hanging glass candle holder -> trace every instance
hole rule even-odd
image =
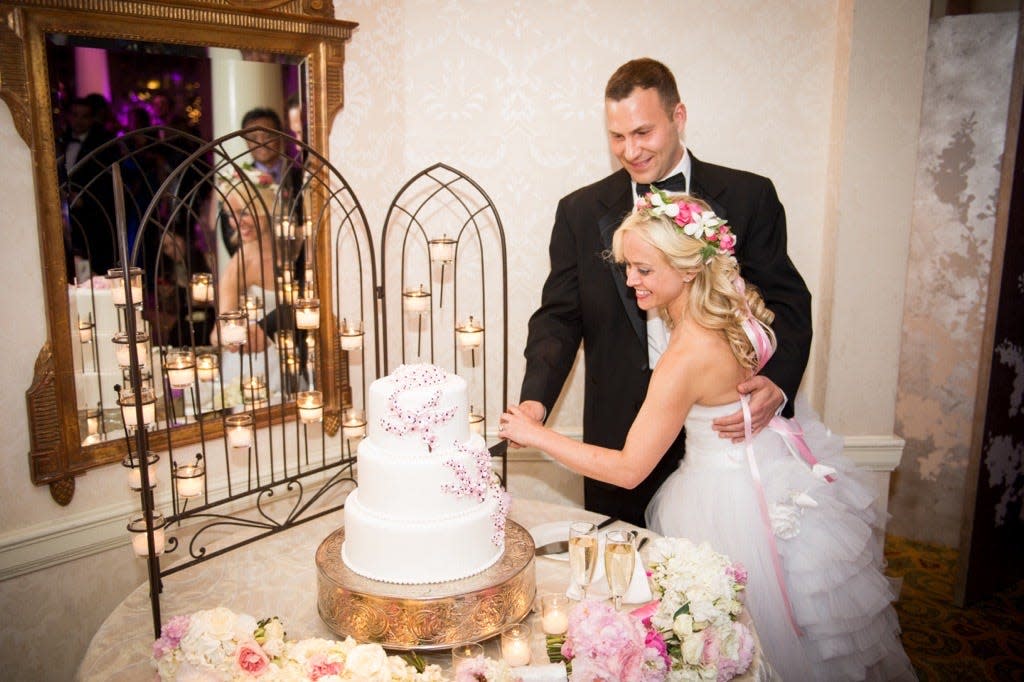
[[[298,329],[307,330],[318,329],[320,321],[320,304],[318,298],[298,299],[295,304],[295,322]]]
[[[430,311],[430,306],[431,296],[430,291],[426,290],[421,283],[418,288],[403,290],[403,309],[407,312],[412,313],[417,315],[417,356],[421,356],[422,344],[422,337],[423,315]]]
[[[147,450],[145,458],[140,458],[135,455],[131,454],[126,455],[122,460],[122,466],[127,469],[127,475],[128,485],[130,489],[137,491],[143,489],[141,467],[145,463],[147,474],[148,484],[150,488],[156,487],[158,474],[157,465],[159,459],[159,455]]]
[[[315,390],[297,392],[296,398],[296,404],[299,417],[304,424],[319,422],[323,420],[323,396],[321,391]]]
[[[217,355],[209,353],[203,353],[196,358],[197,374],[200,382],[210,382],[214,381],[217,375],[219,366],[219,360]]]
[[[228,446],[232,448],[248,448],[252,446],[254,434],[254,419],[252,415],[247,413],[226,416],[224,420],[225,430],[225,436]]]
[[[194,273],[190,279],[190,290],[193,302],[201,304],[206,304],[214,301],[214,294],[213,277],[211,273]]]
[[[142,387],[137,397],[131,389],[123,389],[117,402],[121,409],[122,418],[125,428],[130,431],[136,428],[138,424],[137,404],[141,404],[143,425],[149,427],[155,420],[155,393],[150,387]]]
[[[218,317],[219,323],[219,334],[220,344],[228,346],[241,345],[247,343],[248,333],[248,317],[245,309],[221,313]]]
[[[190,387],[194,384],[196,376],[195,370],[196,366],[196,359],[192,350],[184,350],[171,351],[167,353],[163,364],[164,372],[172,389],[182,389]]]
[[[440,278],[440,290],[438,304],[438,308],[443,308],[443,299],[445,280],[445,274],[446,266],[454,261],[456,251],[457,241],[446,236],[448,235],[442,235],[442,237],[428,240],[428,248],[430,260],[434,263],[441,265]]]
[[[147,533],[146,519],[144,515],[137,515],[130,518],[127,528],[130,534],[133,551],[137,557],[145,558],[149,556],[149,543]],[[165,533],[164,529],[166,525],[165,519],[161,513],[154,511],[152,515],[153,538],[154,552],[156,556],[162,555],[164,551],[165,539]]]
[[[115,306],[122,307],[127,305],[126,290],[124,272],[123,268],[110,268],[106,275],[111,293],[111,300]],[[142,287],[143,269],[136,267],[131,267],[128,272],[129,286],[133,307],[141,307],[143,303],[143,294]]]
[[[174,480],[177,493],[181,498],[191,498],[200,496],[203,492],[205,485],[205,468],[202,458],[202,454],[197,454],[194,463],[181,465],[175,463],[172,474]]]
[[[354,351],[363,348],[363,338],[364,334],[362,321],[354,321],[350,322],[344,318],[339,326],[341,349],[347,351]]]
[[[112,341],[115,345],[115,356],[119,365],[122,369],[131,367],[131,361],[130,340],[127,332],[116,332],[112,337]],[[149,342],[150,340],[149,334],[143,331],[137,331],[135,339],[135,348],[137,360],[140,367],[145,367],[149,366],[150,346]]]
[[[470,350],[471,360],[471,367],[475,367],[475,350],[481,346],[484,338],[484,327],[471,314],[469,318],[455,329],[457,345],[461,348]]]

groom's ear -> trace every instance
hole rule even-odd
[[[687,113],[685,105],[681,101],[674,106],[672,113],[672,119],[680,137],[683,138],[685,133],[685,127],[687,119]]]

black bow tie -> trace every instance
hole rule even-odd
[[[686,179],[684,174],[680,172],[665,179],[651,184],[641,183],[637,183],[636,187],[637,197],[644,197],[651,189],[652,184],[658,189],[671,192],[685,192],[686,188]]]

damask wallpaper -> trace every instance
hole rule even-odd
[[[1016,35],[1016,14],[949,16],[934,22],[930,28],[914,207],[896,413],[896,432],[906,440],[902,464],[895,477],[890,505],[890,532],[951,547],[958,546],[981,344],[992,254],[992,239]]]

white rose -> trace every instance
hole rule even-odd
[[[672,629],[675,634],[681,641],[686,637],[693,633],[693,617],[689,614],[679,614],[674,620],[672,624]]]
[[[683,660],[686,664],[696,666],[700,665],[703,652],[704,642],[704,636],[698,633],[693,634],[681,639],[681,653]]]
[[[386,652],[379,645],[373,644],[356,646],[348,655],[345,665],[347,671],[355,675],[357,679],[372,682],[378,681],[383,682],[390,680],[390,669]]]

